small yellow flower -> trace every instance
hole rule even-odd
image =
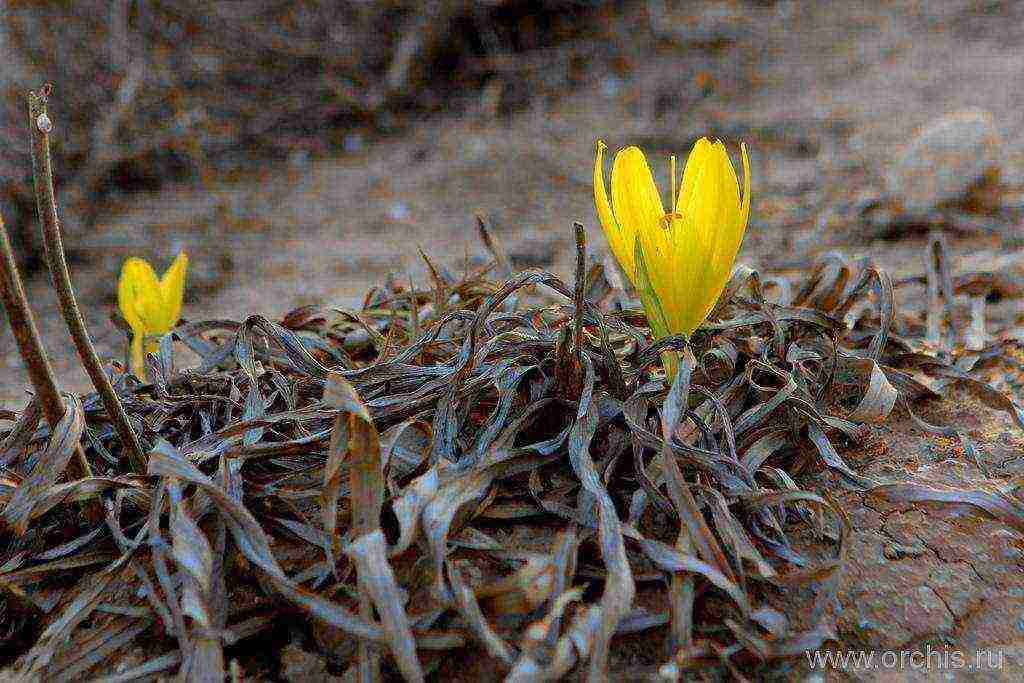
[[[186,252],[181,252],[163,276],[159,277],[147,261],[134,257],[128,258],[123,265],[119,281],[118,298],[120,312],[132,329],[131,354],[132,371],[139,377],[145,379],[144,356],[148,353],[156,351],[158,347],[157,338],[170,332],[178,321],[182,305],[188,258]]]
[[[723,142],[700,138],[693,147],[687,160],[677,198],[675,191],[675,157],[671,158],[673,194],[670,213],[664,210],[660,194],[643,152],[638,147],[629,147],[617,152],[612,169],[610,202],[604,181],[603,158],[606,145],[598,140],[594,175],[594,189],[597,212],[613,253],[641,295],[653,334],[657,338],[680,333],[689,337],[710,313],[728,281],[745,232],[749,213],[750,189],[749,162],[745,146],[741,145],[744,174],[744,188],[741,202],[737,177]]]

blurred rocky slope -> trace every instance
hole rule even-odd
[[[747,141],[753,164],[753,212],[741,259],[767,269],[800,267],[830,248],[872,255],[899,274],[921,273],[921,238],[934,226],[948,231],[953,252],[978,269],[997,262],[1016,269],[1024,195],[1021,132],[1024,115],[1024,9],[1017,3],[847,3],[827,7],[796,2],[716,1],[414,3],[288,3],[259,0],[224,4],[129,3],[126,13],[36,10],[28,3],[8,2],[2,44],[19,55],[20,67],[5,69],[3,209],[8,225],[35,233],[22,124],[22,91],[44,79],[53,80],[60,191],[75,263],[75,279],[104,352],[119,356],[124,342],[110,322],[118,267],[127,254],[145,255],[163,269],[180,247],[192,254],[186,317],[279,314],[307,302],[349,306],[387,275],[423,277],[417,244],[455,270],[480,263],[484,252],[476,236],[473,212],[487,213],[517,267],[540,266],[567,273],[572,260],[569,225],[575,218],[595,227],[590,184],[594,140],[644,146],[660,179],[667,175],[667,154],[684,152],[698,134]],[[72,384],[78,376],[42,276],[29,282],[57,366]],[[4,400],[23,400],[20,364],[3,330]],[[124,61],[110,59],[111,26],[129,35]],[[592,231],[595,251],[604,241]]]
[[[328,154],[344,147],[345,134],[356,127],[391,133],[404,127],[407,115],[452,110],[500,71],[509,85],[531,65],[517,63],[516,56],[574,41],[606,3],[568,0],[408,1],[239,0],[234,3],[84,0],[73,3],[45,3],[4,0],[0,25],[0,140],[0,183],[10,224],[24,226],[30,204],[27,147],[24,143],[24,92],[45,80],[56,83],[55,114],[62,125],[55,149],[66,211],[87,227],[93,227],[106,199],[121,192],[159,188],[167,178],[196,181],[223,169],[238,152],[276,161],[290,154]],[[30,230],[16,229],[30,258],[36,248]]]

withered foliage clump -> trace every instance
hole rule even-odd
[[[651,341],[642,315],[600,264],[587,261],[580,227],[575,287],[545,272],[512,273],[497,244],[489,269],[457,278],[431,262],[432,287],[411,289],[392,282],[370,292],[359,311],[303,307],[276,323],[262,317],[183,323],[148,360],[149,385],[120,373],[115,385],[149,453],[146,472],[132,472],[96,396],[69,397],[66,419],[51,434],[33,403],[0,436],[0,618],[13,675],[64,681],[103,673],[110,682],[178,671],[186,680],[222,680],[227,669],[260,674],[293,636],[342,670],[423,680],[463,647],[494,660],[489,672],[512,681],[555,679],[575,669],[595,679],[626,675],[608,663],[617,639],[625,634],[661,629],[664,655],[628,675],[653,678],[695,669],[775,666],[835,637],[830,606],[849,546],[851,528],[830,487],[871,490],[890,499],[964,502],[1024,530],[1024,508],[1008,491],[958,491],[876,481],[848,467],[839,450],[866,443],[873,423],[959,382],[1023,424],[1021,408],[971,374],[1003,353],[1001,345],[960,344],[948,315],[959,288],[944,267],[940,240],[933,243],[928,325],[898,309],[891,278],[867,262],[829,254],[799,283],[738,268],[714,313],[692,340]],[[95,475],[74,481],[65,474],[75,445],[82,443]],[[668,388],[658,360],[667,348],[680,352],[680,371]],[[969,458],[972,446],[964,434],[914,418],[923,429],[962,439]],[[197,367],[179,367],[185,346],[200,359]],[[269,633],[271,647],[250,645]]]

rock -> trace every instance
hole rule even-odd
[[[952,204],[967,199],[972,190],[985,185],[998,176],[1002,163],[1001,140],[989,113],[981,110],[967,110],[946,115],[923,128],[900,152],[887,172],[888,188],[894,199],[907,214],[924,216],[945,204]]]
[[[923,544],[917,543],[907,544],[891,542],[884,547],[883,551],[884,557],[888,560],[897,560],[918,557],[927,553],[926,549]]]

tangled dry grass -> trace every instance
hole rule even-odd
[[[25,678],[133,680],[176,670],[190,681],[274,670],[277,655],[247,645],[289,627],[343,672],[424,680],[454,652],[468,647],[484,653],[508,681],[555,680],[577,669],[594,681],[627,673],[610,668],[610,653],[624,634],[661,628],[665,655],[628,673],[656,681],[699,669],[767,670],[833,638],[831,599],[849,549],[850,522],[829,492],[838,485],[897,500],[965,503],[1024,530],[1024,510],[1014,490],[940,490],[873,480],[849,468],[840,451],[871,442],[871,425],[960,383],[1024,427],[1022,408],[971,374],[986,364],[1005,361],[1012,336],[984,346],[970,341],[985,323],[983,296],[968,327],[954,324],[953,301],[984,283],[984,274],[955,279],[947,270],[941,238],[933,239],[927,320],[900,310],[891,278],[868,262],[829,254],[797,281],[738,268],[714,312],[689,343],[676,337],[652,344],[643,315],[611,271],[587,256],[584,229],[576,225],[578,262],[572,287],[542,270],[513,273],[500,245],[482,221],[480,231],[494,258],[486,268],[457,277],[428,259],[430,287],[389,281],[368,293],[360,310],[302,307],[275,323],[261,316],[183,323],[149,356],[147,385],[113,366],[113,386],[148,457],[135,468],[97,394],[66,397],[67,412],[55,429],[47,428],[36,400],[0,434],[0,616],[11,674]],[[681,354],[680,371],[669,388],[657,361],[667,349]],[[973,447],[966,434],[914,418],[921,429],[960,439],[969,458]],[[78,477],[70,467],[79,446],[93,473]],[[813,594],[782,589],[813,586]]]

